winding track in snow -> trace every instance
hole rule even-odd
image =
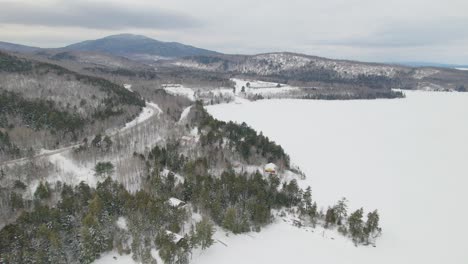
[[[162,111],[157,104],[151,102],[147,102],[145,108],[143,108],[139,115],[133,120],[128,123],[122,128],[116,132],[110,133],[108,134],[111,138],[116,136],[127,131],[132,128],[140,126],[148,122],[154,115],[158,115],[162,113]],[[17,159],[0,162],[0,167],[6,166],[8,165],[12,165],[24,162],[30,159],[37,158],[48,157],[57,154],[63,153],[71,150],[76,147],[79,147],[83,143],[74,144],[69,146],[44,152],[36,155],[32,157],[25,157]],[[143,118],[140,116],[145,113],[150,113]]]

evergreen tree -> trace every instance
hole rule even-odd
[[[93,147],[98,148],[101,146],[102,137],[101,134],[97,134],[94,139],[93,139],[91,143]]]
[[[109,177],[112,175],[114,171],[114,167],[112,163],[110,162],[98,162],[95,167],[95,175],[98,177]]]
[[[336,221],[338,225],[341,225],[343,220],[347,217],[347,202],[346,198],[343,197],[342,199],[338,201],[338,204],[334,207],[334,211],[336,216]]]
[[[379,217],[377,209],[372,212],[368,213],[367,217],[367,221],[365,225],[364,232],[367,242],[368,240],[370,235],[377,234],[378,234],[381,232],[381,228],[379,226]]]
[[[325,217],[325,226],[326,228],[332,225],[336,224],[337,217],[336,216],[335,209],[333,208],[328,207]]]
[[[109,151],[111,147],[113,142],[112,141],[109,136],[106,135],[103,140],[102,145],[104,146],[102,146],[104,151],[108,152]]]
[[[34,198],[40,200],[42,200],[50,198],[51,195],[47,181],[46,183],[40,182],[40,183],[36,190],[34,194]]]
[[[214,242],[213,238],[212,237],[214,233],[214,228],[210,221],[205,217],[203,217],[201,221],[196,224],[196,233],[195,233],[197,244],[199,244],[203,250],[211,246]]]
[[[349,231],[352,238],[357,244],[357,242],[361,242],[364,240],[363,219],[362,220],[363,214],[363,209],[361,208],[352,213],[348,219]]]
[[[232,207],[231,207],[226,210],[226,211],[223,222],[223,227],[233,232],[233,233],[237,233],[237,225],[236,221],[237,215],[236,209]]]

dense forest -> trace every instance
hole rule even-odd
[[[239,154],[243,162],[250,164],[254,164],[260,160],[264,162],[272,162],[284,169],[289,168],[289,157],[285,152],[282,147],[271,141],[261,133],[259,134],[244,123],[238,124],[231,122],[226,123],[215,119],[207,113],[200,101],[198,101],[191,110],[192,120],[192,125],[207,132],[201,134],[200,141],[201,147],[207,150],[213,150],[206,153],[208,160],[215,161],[219,161],[220,155],[216,152],[222,149],[229,149]]]
[[[17,158],[23,156],[36,157],[32,148],[17,145],[12,135],[18,136],[18,128],[25,128],[27,137],[35,141],[34,131],[47,131],[55,136],[56,143],[69,139],[78,145],[67,153],[58,153],[59,162],[47,158],[26,160],[21,164],[2,167],[0,171],[0,207],[5,226],[0,230],[0,263],[91,263],[104,253],[113,250],[121,254],[131,254],[134,260],[144,263],[189,263],[193,252],[205,249],[217,242],[214,236],[216,231],[236,234],[259,231],[274,221],[277,215],[291,214],[301,220],[297,225],[318,226],[334,230],[353,240],[356,245],[372,245],[381,231],[378,211],[365,214],[363,208],[348,213],[347,199],[343,199],[324,210],[313,200],[311,188],[301,189],[296,181],[304,176],[292,165],[289,157],[282,147],[244,123],[224,122],[213,118],[202,105],[210,100],[192,102],[186,98],[171,95],[161,88],[165,82],[195,83],[199,86],[208,85],[232,88],[234,84],[227,75],[197,71],[186,72],[165,67],[157,74],[120,69],[85,68],[96,75],[88,75],[70,70],[61,66],[0,53],[0,157]],[[162,112],[123,133],[107,130],[117,124],[121,125],[135,117],[145,104],[144,98],[157,104]],[[369,98],[403,96],[377,86],[388,81],[363,77],[367,87],[376,83],[372,93],[365,93]],[[74,174],[65,170],[61,162],[85,171],[91,166],[94,175],[86,175],[87,181],[77,182]],[[303,76],[320,82],[337,81],[337,77],[324,72],[318,72],[312,76]],[[322,93],[319,98],[314,93],[303,97],[310,99],[337,99],[333,93]],[[269,173],[263,170],[266,163],[275,163],[279,173]],[[122,83],[127,80],[133,80],[131,89],[124,89]],[[180,114],[190,106],[190,110],[184,120]],[[182,206],[171,204],[174,198],[182,202]],[[80,90],[75,97],[67,95],[76,89]],[[58,59],[77,59],[73,57],[59,55]],[[363,98],[351,93],[347,99]],[[220,62],[207,57],[207,63]],[[294,178],[282,177],[287,173]],[[154,258],[154,250],[160,259]],[[116,121],[107,123],[113,117]],[[97,77],[102,74],[107,78]]]
[[[99,77],[84,75],[54,64],[19,57],[0,52],[0,132],[9,134],[8,141],[0,140],[0,160],[14,158],[23,155],[28,148],[53,148],[79,140],[88,135],[110,127],[123,124],[133,118],[140,109],[145,106],[145,102],[140,95],[110,81]],[[31,142],[33,138],[40,139]]]

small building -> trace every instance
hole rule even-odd
[[[277,166],[273,163],[269,163],[265,165],[264,169],[265,173],[273,174],[277,174]]]
[[[172,232],[168,230],[166,230],[166,234],[172,238],[172,242],[175,244],[177,244],[184,240],[184,236],[182,236],[176,233]]]
[[[186,205],[187,204],[183,201],[173,197],[171,197],[168,201],[169,205],[175,208],[180,208]]]

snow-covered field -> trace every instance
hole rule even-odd
[[[455,69],[461,70],[468,71],[468,68],[457,68]]]
[[[278,84],[281,85],[277,87],[278,83],[274,83],[261,81],[255,81],[239,79],[230,79],[236,83],[235,88],[236,86],[236,93],[239,94],[241,93],[242,87],[244,87],[246,94],[257,94],[265,96],[277,94],[285,94],[289,92],[301,90],[297,87],[294,87],[283,84]]]
[[[170,94],[174,95],[178,95],[186,97],[191,100],[194,101],[195,101],[195,90],[191,88],[185,87],[181,85],[177,84],[173,85],[166,85],[164,89],[164,90]]]
[[[462,93],[406,92],[407,99],[381,100],[328,101],[306,100],[264,100],[250,103],[217,105],[208,107],[209,112],[219,119],[245,122],[283,146],[293,160],[307,174],[307,179],[301,182],[302,186],[312,185],[314,199],[322,206],[332,205],[344,195],[350,202],[350,209],[354,210],[362,206],[368,210],[378,209],[381,215],[382,237],[377,240],[377,247],[356,247],[348,240],[318,231],[312,232],[297,228],[280,220],[259,233],[219,238],[228,246],[218,243],[200,255],[194,255],[194,263],[315,263],[448,263],[459,264],[468,262],[468,213],[466,209],[468,177],[468,94]]]

